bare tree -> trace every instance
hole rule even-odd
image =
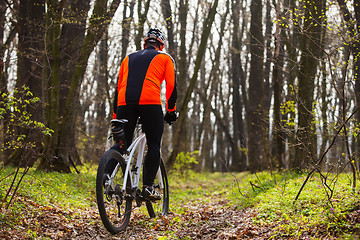
[[[247,119],[248,133],[248,148],[249,170],[252,172],[260,171],[267,167],[265,163],[264,154],[264,149],[262,144],[263,134],[262,112],[263,94],[263,76],[264,61],[263,57],[264,51],[264,43],[262,29],[262,0],[252,0],[251,5],[250,45],[250,51],[251,57],[250,66],[249,87]]]
[[[211,151],[208,150],[212,148],[211,146],[214,138],[213,135],[215,130],[212,126],[210,117],[213,99],[216,92],[216,87],[219,81],[220,63],[220,58],[221,50],[223,47],[222,43],[224,38],[223,34],[222,34],[225,30],[227,17],[229,12],[229,0],[228,0],[226,6],[226,10],[221,17],[221,24],[219,32],[220,37],[218,41],[219,43],[216,49],[212,63],[212,66],[209,77],[206,82],[207,82],[206,86],[201,89],[201,93],[204,107],[203,118],[201,122],[202,128],[202,133],[203,137],[201,151],[199,158],[200,166],[205,169],[209,171],[214,171],[214,159],[211,155]],[[236,147],[231,150],[238,152],[238,148],[236,144],[232,144]]]
[[[40,40],[43,34],[44,18],[44,0],[30,1],[25,1],[20,1],[18,12],[17,24],[18,28],[18,56],[17,77],[16,88],[20,89],[24,85],[28,86],[35,97],[42,99],[41,68],[43,42]],[[26,142],[30,142],[34,144],[34,148],[30,149],[25,147],[19,148],[14,150],[9,158],[4,162],[7,164],[26,166],[32,166],[37,159],[39,155],[42,144],[42,135],[40,131],[27,129],[15,126],[15,131],[19,132],[26,136]],[[41,105],[35,107],[31,107],[23,110],[29,112],[32,116],[33,120],[41,122],[43,121],[43,110]]]
[[[201,66],[201,63],[205,53],[206,49],[207,42],[214,20],[218,4],[218,0],[215,0],[210,9],[207,17],[203,23],[202,35],[201,33],[200,44],[196,56],[194,71],[192,76],[183,101],[180,106],[179,117],[176,127],[175,131],[174,142],[178,144],[173,146],[174,148],[167,162],[166,162],[169,168],[173,168],[172,167],[176,160],[177,155],[180,151],[180,143],[182,142],[183,136],[182,132],[184,124],[186,123],[188,106],[189,102],[190,102],[191,96],[198,78],[198,72]]]
[[[136,49],[139,50],[143,47],[142,46],[141,41],[143,36],[144,30],[144,24],[147,18],[147,17],[149,10],[151,0],[147,0],[145,3],[145,6],[143,6],[143,1],[140,1],[138,0],[137,11],[138,17],[137,32],[135,37],[135,41]]]
[[[130,36],[131,24],[134,20],[133,19],[135,3],[135,0],[131,0],[131,2],[129,2],[126,0],[124,4],[123,14],[122,27],[122,43],[121,56],[121,60],[122,60],[126,57],[127,53],[127,49],[129,45],[130,41],[129,36]],[[129,12],[128,16],[127,13],[127,12]]]
[[[324,10],[325,12],[323,1],[308,1],[304,3],[304,16],[306,20],[302,27],[302,33],[300,43],[301,56],[298,77],[299,82],[298,87],[298,127],[297,136],[299,143],[300,143],[296,149],[295,158],[292,164],[292,168],[302,169],[307,167],[316,157],[316,140],[315,127],[313,123],[313,108],[315,79],[317,71],[318,62],[321,57],[321,39],[323,28],[322,15]]]
[[[282,95],[282,91],[284,83],[284,76],[283,72],[284,62],[284,43],[282,40],[281,36],[284,30],[279,24],[276,25],[275,42],[275,47],[273,60],[274,62],[273,73],[273,89],[274,103],[273,107],[274,111],[273,115],[274,117],[274,123],[272,140],[273,142],[273,155],[274,159],[271,164],[281,169],[285,168],[285,136],[283,132],[282,120],[283,118],[281,112],[281,104],[283,100]],[[284,9],[282,13],[278,4],[277,7],[277,19],[281,19],[284,17],[285,11]]]
[[[162,6],[162,10],[164,18],[166,22],[167,35],[168,47],[169,54],[175,58],[176,60],[177,56],[177,47],[175,43],[174,28],[174,22],[173,18],[174,18],[172,9],[171,8],[170,1],[168,0],[161,0]]]
[[[360,43],[359,39],[360,31],[360,6],[357,1],[353,1],[354,15],[350,12],[346,4],[346,1],[342,0],[337,0],[343,18],[348,31],[347,32],[350,36],[349,49],[353,57],[352,64],[354,80],[355,86],[354,87],[356,99],[356,107],[360,106],[360,61],[358,57],[360,53]],[[357,141],[356,149],[355,150],[357,156],[360,151],[360,141]],[[358,124],[360,121],[360,111],[357,111],[356,118]],[[359,164],[359,159],[356,159],[357,164]]]
[[[240,48],[242,39],[241,38],[239,22],[240,20],[240,8],[241,2],[238,0],[232,0],[232,15],[233,27],[231,47],[232,81],[233,102],[232,109],[233,107],[234,142],[232,150],[232,157],[234,165],[233,169],[238,171],[242,171],[246,170],[246,158],[245,154],[240,154],[239,150],[240,146],[246,146],[244,135],[244,129],[243,104],[240,95],[240,89],[245,87],[239,83],[245,82],[244,77],[245,79],[244,73],[242,69],[242,65],[240,56],[241,50]],[[243,100],[247,98],[247,96],[243,96]]]
[[[68,84],[66,84],[66,100],[61,107],[64,111],[60,111],[60,94],[59,90],[60,84],[60,69],[62,56],[60,50],[61,42],[62,12],[65,6],[62,2],[49,3],[47,16],[46,53],[49,61],[44,63],[43,79],[47,81],[47,86],[49,90],[48,99],[48,103],[47,120],[49,125],[55,132],[53,137],[46,142],[46,152],[40,164],[39,168],[44,169],[49,169],[66,172],[70,172],[70,166],[74,164],[78,157],[75,145],[70,145],[75,137],[74,129],[79,98],[79,90],[87,65],[90,54],[101,38],[121,1],[119,0],[114,0],[107,11],[107,1],[95,1],[92,15],[89,20],[89,27],[81,44],[76,46],[79,50],[74,69]],[[87,17],[87,14],[81,16]]]

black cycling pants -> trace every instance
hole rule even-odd
[[[163,132],[164,124],[164,119],[161,105],[127,105],[125,106],[118,106],[117,109],[117,115],[116,113],[118,119],[127,119],[128,121],[125,125],[125,137],[127,146],[131,146],[130,145],[133,139],[134,132],[137,122],[138,118],[140,117],[142,123],[143,129],[146,135],[148,149],[147,154],[144,161],[143,174],[143,185],[152,186],[160,163],[160,152],[161,140]],[[116,144],[112,148],[118,149],[120,145]]]

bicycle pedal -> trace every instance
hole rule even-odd
[[[139,191],[138,189],[135,196],[135,201],[138,207],[140,207],[143,200],[141,193],[140,189]]]
[[[139,200],[143,201],[141,202],[148,201],[149,201],[146,197],[141,194],[139,194]]]

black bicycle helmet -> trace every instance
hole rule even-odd
[[[144,46],[146,42],[158,42],[160,46],[160,50],[162,50],[164,48],[166,39],[165,40],[165,36],[162,31],[157,28],[150,28],[150,29],[146,34],[144,40]]]

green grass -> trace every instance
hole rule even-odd
[[[241,179],[239,187],[233,187],[229,198],[241,207],[251,207],[256,208],[259,214],[253,221],[260,225],[264,225],[274,224],[279,236],[299,238],[303,233],[325,236],[341,236],[341,238],[350,239],[355,236],[360,234],[360,224],[359,219],[360,214],[359,199],[359,191],[353,192],[349,174],[342,174],[338,175],[332,174],[327,175],[327,184],[330,188],[326,187],[319,174],[314,174],[307,183],[296,201],[294,201],[300,189],[306,178],[307,174],[302,174],[291,172],[285,172],[273,174],[269,172],[265,172],[253,175],[249,175]]]
[[[256,174],[242,173],[204,173],[200,174],[187,171],[185,173],[179,174],[175,172],[169,174],[171,201],[171,211],[177,214],[183,214],[194,205],[221,199],[224,199],[223,203],[233,208],[255,208],[258,214],[253,219],[253,223],[262,226],[270,226],[275,232],[275,238],[299,238],[305,234],[313,236],[334,236],[344,239],[355,239],[355,236],[360,234],[360,212],[358,187],[355,192],[352,191],[350,175],[345,174],[335,175],[328,175],[327,182],[333,192],[331,199],[328,199],[329,189],[326,189],[318,174],[314,174],[307,183],[298,200],[294,200],[307,175],[291,172],[282,172],[276,173],[264,172]],[[32,199],[36,207],[41,208],[45,206],[51,207],[55,206],[64,209],[78,209],[95,207],[95,192],[96,166],[83,166],[80,170],[82,174],[71,174],[49,173],[38,171],[31,169],[24,178],[15,201],[9,210],[0,212],[0,225],[6,222],[6,226],[11,226],[19,223],[22,210],[27,203],[23,199]],[[13,177],[14,168],[5,168],[0,171],[0,204],[4,203],[3,199]],[[180,219],[175,216],[170,222],[181,226]]]
[[[81,174],[74,173],[68,174],[62,174],[55,172],[48,172],[38,171],[35,169],[30,169],[23,179],[17,194],[35,201],[40,205],[55,205],[65,209],[80,208],[94,206],[95,191],[96,167],[85,166],[81,167]],[[15,170],[14,168],[4,168],[0,173],[0,179],[10,176],[0,182],[0,198],[3,199],[5,193],[9,188],[10,183],[13,179]]]
[[[296,197],[308,174],[289,171],[284,172],[264,172],[256,174],[242,173],[209,173],[195,174],[188,171],[185,176],[171,175],[172,194],[174,211],[181,214],[187,206],[184,202],[198,203],[212,200],[206,197],[217,195],[228,200],[227,205],[232,205],[239,209],[244,208],[254,208],[259,213],[253,220],[254,224],[265,226],[272,226],[276,238],[293,238],[297,239],[304,235],[319,236],[323,239],[334,237],[342,239],[355,239],[360,233],[360,215],[359,186],[354,193],[352,189],[352,180],[350,174],[326,174],[326,184],[319,174],[313,174],[295,202]]]

